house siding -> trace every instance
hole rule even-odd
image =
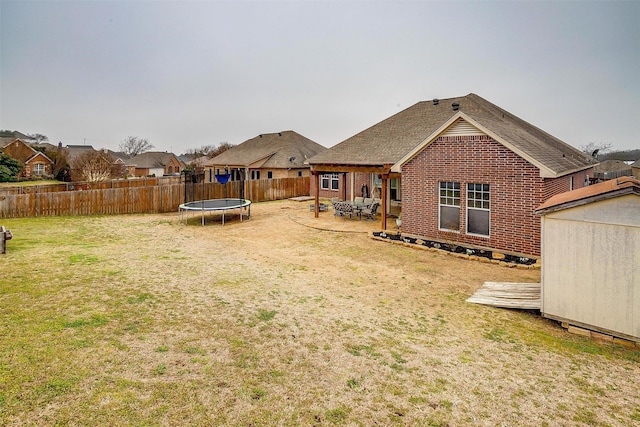
[[[402,203],[403,219],[403,232],[427,238],[457,242],[491,248],[506,252],[536,256],[540,256],[540,219],[534,212],[535,208],[551,196],[569,189],[570,178],[566,176],[552,179],[541,178],[539,169],[487,135],[470,135],[466,136],[440,136],[415,157],[404,165],[402,171],[403,199]],[[466,183],[490,184],[490,237],[485,237],[466,234]],[[445,181],[460,182],[460,233],[439,230],[439,183]],[[575,178],[574,185],[583,184]],[[584,171],[575,175],[585,175]]]

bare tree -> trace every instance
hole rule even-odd
[[[45,135],[37,133],[33,134],[29,134],[29,136],[33,138],[38,144],[48,141],[50,139]]]
[[[119,145],[119,149],[123,152],[132,157],[142,153],[150,150],[155,147],[145,138],[142,138],[133,136],[129,136]]]
[[[216,146],[214,145],[204,145],[198,148],[186,150],[185,154],[190,155],[196,158],[205,156],[211,158],[212,158],[218,155],[234,146],[227,142],[222,142]]]
[[[207,154],[208,157],[211,158],[215,157],[228,150],[233,147],[234,147],[234,145],[227,142],[222,142],[214,149]]]
[[[108,180],[112,178],[114,160],[110,154],[98,151],[89,150],[71,159],[71,176],[73,181],[79,181],[98,182]]]
[[[612,150],[613,144],[609,143],[601,142],[590,142],[586,144],[579,146],[579,149],[585,153],[595,158],[600,154],[604,154]]]

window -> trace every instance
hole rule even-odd
[[[321,176],[321,189],[326,190],[338,190],[339,188],[339,178],[338,174],[325,174]]]
[[[273,177],[273,172],[271,171],[267,171],[267,177],[268,179],[272,179]]]
[[[338,174],[332,174],[331,177],[331,190],[338,190],[339,188],[339,178]]]
[[[41,163],[35,163],[33,167],[33,174],[36,175],[44,175],[45,173],[45,165]]]
[[[251,173],[251,179],[254,180],[259,180],[260,178],[260,171],[258,170],[252,170]]]
[[[467,183],[467,233],[484,236],[489,236],[490,224],[490,184]]]
[[[321,178],[321,189],[326,190],[330,189],[329,188],[330,176],[328,175],[322,175]]]
[[[439,187],[439,228],[442,230],[459,231],[460,225],[460,183],[456,182],[440,182]]]
[[[303,175],[302,171],[298,171],[297,174],[298,177],[302,177]]]

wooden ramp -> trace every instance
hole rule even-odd
[[[505,308],[541,310],[541,283],[515,283],[493,282],[486,282],[466,301],[469,302]]]

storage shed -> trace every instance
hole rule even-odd
[[[535,210],[542,216],[541,238],[542,242],[541,311],[543,316],[579,327],[640,343],[640,180],[628,177],[622,177],[554,196]]]

